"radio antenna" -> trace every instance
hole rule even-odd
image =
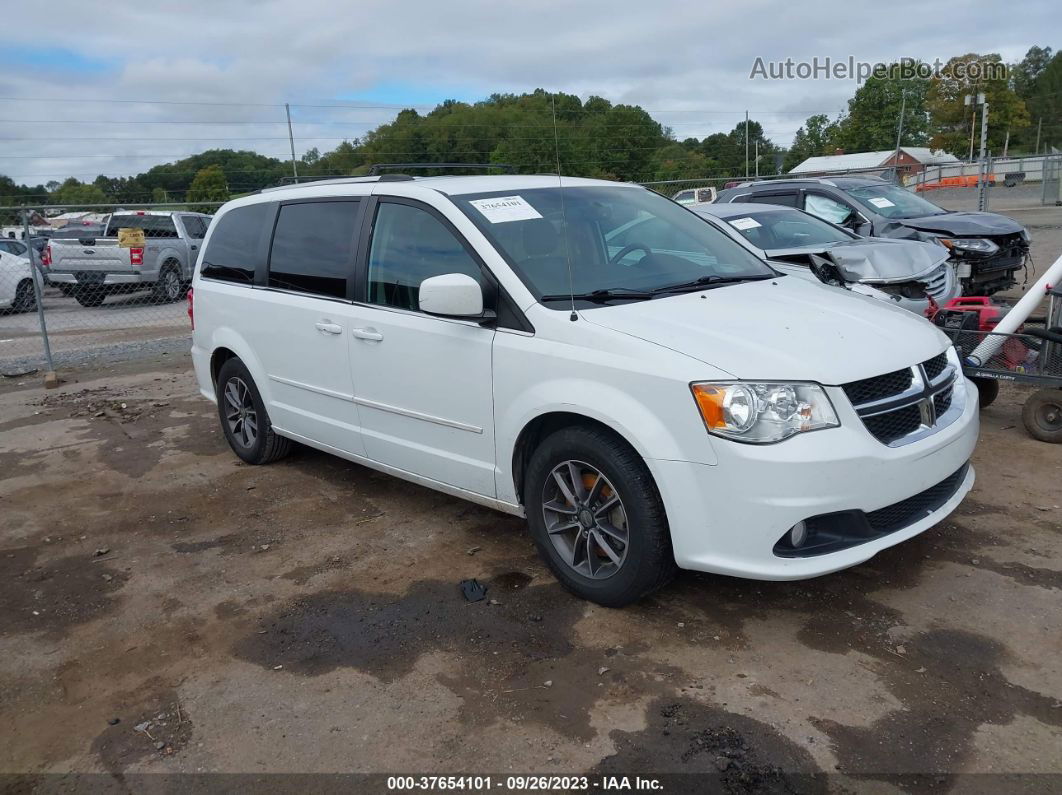
[[[568,238],[568,229],[565,210],[563,184],[561,173],[561,163],[559,153],[559,137],[555,104],[555,94],[550,94],[555,144],[555,155],[557,170],[562,225],[565,255],[567,265],[571,306],[570,321],[575,322],[578,318],[575,305],[572,266]]]

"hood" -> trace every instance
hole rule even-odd
[[[847,241],[803,248],[770,250],[766,252],[769,257],[783,259],[796,255],[823,254],[831,257],[847,281],[871,283],[896,283],[914,280],[932,273],[950,257],[950,251],[936,243],[884,238],[873,238]]]
[[[905,227],[916,230],[938,234],[966,237],[1009,235],[1021,232],[1024,227],[1013,219],[993,213],[973,211],[969,212],[953,212],[919,218],[899,219],[890,219],[887,224],[891,227]]]
[[[581,311],[579,315],[588,322],[671,349],[741,379],[809,381],[835,385],[900,369],[930,358],[946,348],[950,341],[925,319],[880,300],[792,277],[724,286],[710,290]]]

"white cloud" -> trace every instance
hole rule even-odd
[[[732,129],[747,108],[777,142],[787,146],[797,126],[815,111],[837,115],[856,86],[854,82],[823,81],[763,82],[748,79],[754,59],[832,57],[884,62],[907,56],[931,60],[968,52],[999,52],[1008,60],[1018,60],[1030,45],[1054,46],[1039,32],[1060,30],[1062,11],[1055,1],[1031,0],[1017,13],[1007,4],[965,3],[961,14],[910,0],[883,5],[832,0],[811,5],[759,0],[725,5],[674,0],[640,3],[540,1],[535,3],[395,1],[331,2],[324,0],[158,4],[97,3],[87,13],[83,2],[49,2],[47,17],[59,22],[41,27],[38,7],[22,4],[9,10],[4,39],[18,52],[27,52],[26,63],[7,63],[0,78],[2,96],[28,98],[24,102],[0,101],[0,171],[32,184],[72,174],[88,180],[98,173],[125,175],[213,146],[247,148],[282,157],[288,149],[282,102],[293,102],[299,153],[314,145],[323,151],[394,116],[388,108],[311,108],[304,105],[346,103],[337,97],[396,95],[481,97],[495,91],[518,92],[540,87],[640,104],[682,137]],[[212,103],[151,105],[65,101],[116,98]],[[99,65],[86,71],[68,53]],[[55,53],[54,63],[41,66],[39,53]]]

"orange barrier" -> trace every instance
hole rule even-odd
[[[919,184],[916,188],[917,193],[918,192],[943,188],[962,188],[977,187],[979,178],[977,175],[965,175],[967,176],[945,177],[933,182],[927,182]],[[996,176],[993,174],[987,175],[987,181],[990,186],[996,183]]]

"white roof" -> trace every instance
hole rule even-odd
[[[872,169],[882,167],[895,153],[895,149],[868,152],[811,157],[790,170],[789,174],[814,173],[829,171]],[[905,146],[900,149],[917,161],[924,164],[935,164],[953,162],[958,162],[957,158],[940,150],[934,151],[927,147],[909,147]]]

